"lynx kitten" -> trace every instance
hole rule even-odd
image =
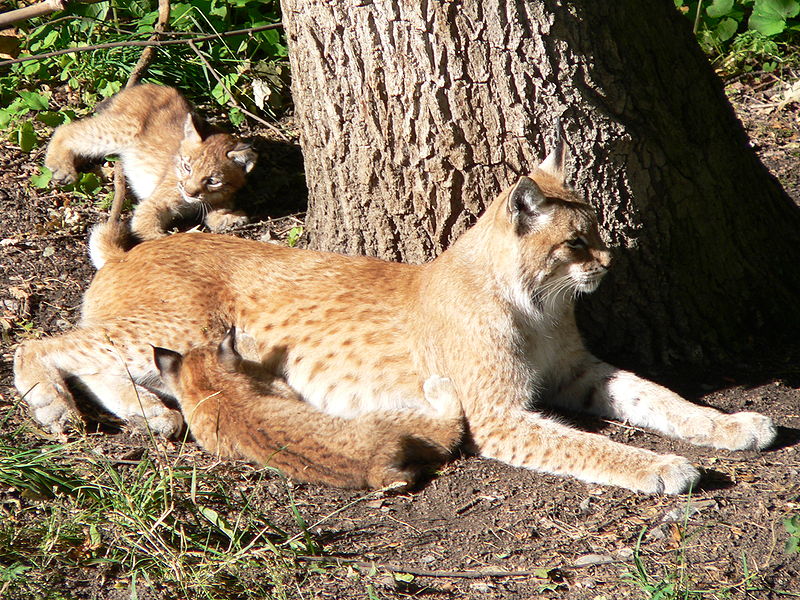
[[[220,344],[193,348],[183,356],[170,350],[155,348],[155,361],[164,382],[178,400],[185,419],[196,441],[205,448],[226,457],[242,458],[276,467],[299,480],[324,483],[342,487],[382,487],[398,482],[412,486],[428,468],[439,466],[460,442],[463,431],[463,412],[450,382],[444,378],[430,377],[423,386],[425,399],[438,414],[438,419],[410,411],[374,412],[349,420],[329,415],[304,402],[293,389],[259,363],[244,360],[235,348],[235,330],[231,329]]]
[[[277,348],[285,349],[285,379],[306,401],[329,414],[350,419],[374,411],[408,410],[429,411],[418,383],[438,374],[451,380],[465,413],[471,445],[483,456],[519,466],[650,493],[681,493],[697,482],[700,473],[687,459],[623,445],[600,435],[577,430],[541,415],[536,409],[544,402],[624,421],[697,444],[734,450],[764,448],[772,442],[777,432],[770,418],[750,411],[728,414],[690,403],[665,388],[603,362],[587,351],[575,326],[574,296],[594,291],[609,268],[612,257],[600,238],[593,209],[564,185],[562,145],[527,177],[522,177],[494,200],[476,224],[435,260],[420,266],[288,248],[217,235],[181,234],[137,246],[126,253],[119,241],[119,227],[94,232],[107,265],[98,272],[85,296],[81,327],[65,335],[22,343],[15,355],[15,383],[40,423],[59,432],[75,409],[64,379],[80,378],[106,407],[123,418],[147,417],[152,427],[168,435],[176,429],[174,416],[151,391],[164,391],[163,381],[152,366],[150,343],[184,352],[193,345],[207,344],[233,325],[253,338],[262,358]],[[253,406],[252,420],[265,412]],[[130,376],[142,391],[136,395]]]
[[[213,131],[205,124],[197,124],[190,105],[175,88],[151,84],[140,84],[124,90],[100,105],[94,116],[57,127],[47,150],[45,164],[53,173],[53,180],[62,183],[73,183],[77,178],[76,164],[80,159],[100,158],[110,154],[119,154],[128,183],[140,202],[134,214],[132,228],[135,235],[144,240],[162,237],[175,219],[193,211],[202,213],[208,226],[214,230],[245,222],[246,216],[232,210],[234,193],[245,183],[245,175],[254,167],[256,155],[249,145],[228,134]]]

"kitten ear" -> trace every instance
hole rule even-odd
[[[546,158],[537,166],[538,170],[550,175],[560,182],[564,183],[565,179],[565,167],[567,156],[567,148],[564,139],[561,121],[560,118],[556,124],[556,134],[553,148]]]
[[[180,370],[182,365],[183,357],[180,353],[164,348],[153,346],[154,361],[164,382],[171,387],[179,380]]]
[[[196,144],[202,143],[202,137],[198,131],[195,124],[193,115],[188,113],[184,125],[184,141],[190,142]]]
[[[242,167],[245,173],[249,173],[254,167],[257,157],[257,153],[252,148],[250,144],[243,142],[239,142],[233,149],[227,153],[227,157],[235,163]]]
[[[235,370],[241,364],[242,358],[235,347],[236,341],[236,329],[233,325],[228,331],[218,346],[217,351],[217,355],[218,359],[223,366],[230,370]]]
[[[507,204],[507,209],[512,222],[519,233],[523,233],[535,227],[536,223],[543,215],[546,210],[546,197],[537,184],[530,177],[522,176],[508,195]]]

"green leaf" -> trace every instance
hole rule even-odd
[[[786,29],[787,25],[786,20],[794,17],[800,14],[800,3],[796,0],[756,0],[753,11],[748,23],[748,27],[768,36],[776,35],[781,33]]]
[[[39,167],[40,173],[36,175],[32,175],[30,178],[30,182],[35,188],[40,189],[44,189],[48,187],[52,178],[52,171],[48,168],[44,166]]]
[[[724,42],[732,38],[735,34],[738,28],[738,23],[734,20],[730,18],[723,18],[719,23],[715,29],[715,35],[720,42]]]
[[[22,90],[18,91],[18,93],[23,100],[26,106],[32,110],[40,111],[41,110],[49,110],[49,100],[47,96],[34,92]]]
[[[705,9],[708,16],[715,19],[723,17],[729,14],[732,10],[734,6],[734,0],[713,0],[711,4]]]
[[[15,140],[22,150],[29,153],[36,145],[38,140],[31,122],[26,120],[14,133]]]
[[[240,109],[234,107],[229,110],[229,119],[231,123],[234,127],[239,127],[245,120],[245,116]]]
[[[234,540],[234,533],[229,524],[213,509],[206,507],[198,507],[202,515],[210,522],[221,532],[226,535],[229,539]]]
[[[48,111],[42,111],[36,115],[36,120],[45,124],[50,127],[54,128],[62,124],[68,120],[68,118],[66,114],[60,112]]]

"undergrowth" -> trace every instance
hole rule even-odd
[[[0,486],[14,490],[13,503],[4,498],[0,532],[0,598],[61,598],[71,586],[64,579],[86,580],[88,574],[101,589],[92,590],[100,598],[113,588],[130,591],[130,598],[137,598],[137,589],[150,588],[161,597],[223,598],[279,598],[305,571],[296,567],[295,556],[320,554],[322,547],[306,525],[289,492],[286,510],[294,525],[290,530],[280,527],[260,509],[256,491],[265,473],[255,472],[252,486],[234,486],[211,470],[201,470],[181,453],[167,455],[152,442],[140,458],[133,460],[114,459],[92,450],[87,438],[70,443],[28,447],[0,444]]]

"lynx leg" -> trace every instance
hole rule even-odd
[[[673,455],[660,455],[650,451],[617,443],[603,436],[576,430],[530,412],[519,409],[481,418],[469,423],[474,439],[483,456],[535,470],[576,477],[584,481],[622,487],[635,491],[672,494],[685,492],[699,480],[700,473],[686,458]]]
[[[80,386],[87,389],[103,407],[126,421],[145,418],[153,430],[168,436],[179,430],[182,420],[177,412],[169,409],[153,394],[139,392],[132,379],[146,374],[147,367],[140,368],[141,360],[134,354],[122,355],[123,349],[134,348],[118,337],[112,343],[109,331],[104,328],[84,328],[56,337],[25,342],[18,347],[14,361],[15,385],[30,407],[34,417],[42,426],[56,433],[61,433],[69,419],[77,415],[74,400],[68,390],[67,381],[74,381]]]
[[[56,129],[47,149],[44,165],[53,172],[53,181],[60,184],[74,183],[77,178],[76,162],[80,157],[91,158],[101,158],[107,155],[121,152],[125,144],[135,133],[125,121],[109,111],[97,114],[93,117],[61,125]]]
[[[634,425],[645,427],[674,438],[684,439],[694,444],[731,450],[762,449],[770,445],[774,440],[777,432],[771,418],[752,412],[742,412],[726,414],[711,408],[699,406],[684,399],[666,388],[597,360],[591,364],[578,378],[562,389],[556,399],[557,403],[568,408],[587,411],[594,414],[626,421]]]
[[[131,230],[138,238],[144,241],[158,239],[167,235],[167,229],[176,216],[173,208],[183,203],[176,188],[163,190],[164,186],[159,186],[156,192],[149,199],[139,203],[131,221]],[[159,202],[154,200],[158,197],[166,199],[172,202]]]

